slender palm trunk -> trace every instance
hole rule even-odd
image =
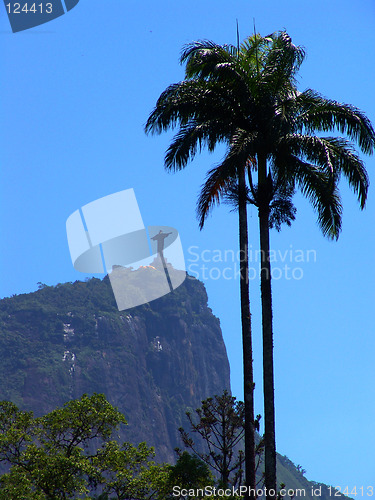
[[[256,479],[255,474],[255,452],[254,407],[254,392],[253,369],[252,344],[251,319],[250,309],[249,288],[248,251],[248,235],[245,180],[245,173],[243,170],[239,176],[239,235],[240,253],[241,257],[240,262],[240,288],[241,310],[242,334],[243,356],[244,393],[245,415],[245,464],[246,486],[255,492],[247,495],[246,498],[255,498]]]
[[[265,483],[267,498],[269,500],[276,498],[276,456],[275,423],[274,384],[273,347],[272,297],[271,280],[270,250],[269,235],[269,201],[267,198],[267,169],[266,158],[258,155],[258,186],[260,198],[259,209],[260,242],[261,258],[261,292],[262,314],[263,354],[263,379],[264,401],[265,441]]]

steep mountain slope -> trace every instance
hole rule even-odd
[[[184,422],[186,409],[198,407],[202,399],[230,388],[229,364],[219,322],[207,306],[207,296],[203,284],[191,278],[172,293],[148,304],[126,311],[118,312],[108,278],[47,287],[42,285],[37,292],[0,300],[0,399],[12,400],[22,409],[33,410],[36,415],[41,415],[71,399],[92,392],[104,393],[109,401],[125,414],[128,424],[123,439],[137,443],[143,441],[155,446],[160,460],[174,461],[174,448],[181,445],[178,429]]]

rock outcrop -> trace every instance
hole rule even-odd
[[[108,279],[61,284],[54,287],[41,286],[37,292],[0,300],[0,399],[12,400],[22,409],[33,410],[36,415],[41,415],[84,393],[104,393],[109,401],[126,415],[128,425],[120,439],[135,443],[145,441],[156,448],[158,460],[173,462],[175,458],[173,449],[182,445],[177,428],[186,424],[185,411],[199,407],[203,399],[230,388],[229,364],[219,322],[207,305],[207,295],[203,284],[189,276],[184,283],[173,292],[148,304],[126,311],[118,312]]]

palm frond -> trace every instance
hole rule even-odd
[[[226,131],[220,127],[220,123],[216,120],[208,120],[202,123],[192,119],[188,124],[182,126],[178,132],[174,137],[165,154],[165,168],[168,170],[176,171],[185,167],[189,161],[192,161],[197,152],[201,152],[204,147],[207,147],[208,151],[213,152],[215,148],[218,144],[226,139]]]
[[[208,77],[213,78],[218,69],[218,68],[233,65],[235,64],[237,56],[237,48],[228,45],[222,46],[208,40],[207,40],[190,43],[183,48],[180,59],[181,64],[185,63],[186,65],[185,73],[187,78],[199,78],[204,79]]]
[[[349,185],[357,195],[361,210],[365,207],[369,184],[369,178],[364,163],[361,158],[357,155],[352,143],[345,138],[325,137],[324,140],[329,150],[332,161],[333,167],[337,172],[341,173],[347,178]]]
[[[232,212],[237,212],[239,208],[239,202],[240,196],[239,185],[236,179],[233,183],[228,186],[225,193],[222,197],[224,203],[232,207]],[[249,188],[245,185],[246,201],[247,204],[251,204],[257,206],[257,203],[254,198]]]
[[[207,218],[214,206],[220,204],[220,200],[234,182],[236,178],[237,170],[237,165],[232,163],[233,158],[229,158],[227,157],[220,165],[213,168],[207,174],[205,183],[202,185],[197,204],[197,208],[196,211],[200,229],[202,229]]]
[[[243,56],[242,51],[231,45],[220,46],[210,41],[198,41],[185,46],[181,56],[181,62],[186,63],[186,79],[193,79],[206,80],[212,82],[218,82],[226,91],[228,96],[231,95],[231,99],[239,102],[243,112],[247,104],[252,98],[252,94],[249,87],[249,71],[251,67],[251,61]]]
[[[342,206],[336,182],[332,183],[332,178],[315,165],[303,161],[299,158],[292,155],[286,160],[294,174],[294,178],[302,193],[311,203],[313,207],[318,213],[318,223],[324,235],[332,239],[338,239],[341,230],[342,212]]]
[[[210,170],[207,175],[206,180],[201,190],[197,204],[197,215],[200,229],[202,229],[206,219],[214,205],[219,204],[226,191],[236,180],[240,171],[248,168],[248,164],[251,149],[252,138],[244,131],[238,131],[232,137],[225,157],[221,164]]]
[[[146,123],[145,128],[146,133],[160,134],[162,132],[179,124],[186,124],[188,120],[195,116],[199,110],[199,103],[203,103],[211,96],[206,81],[199,82],[192,80],[186,80],[184,81],[170,85],[160,96],[153,111],[151,113]]]
[[[291,38],[284,30],[271,35],[272,42],[263,63],[262,74],[262,82],[274,95],[277,94],[288,92],[288,87],[293,87],[295,83],[295,75],[299,69],[305,57],[305,52],[303,48],[293,44]]]
[[[341,133],[346,135],[353,141],[357,143],[364,154],[372,154],[375,147],[375,132],[371,123],[367,116],[359,109],[353,105],[341,103],[331,100],[325,98],[313,90],[309,89],[299,95],[298,99],[298,103],[301,107],[301,112],[299,116],[299,121],[305,128],[308,132],[317,131],[322,131],[326,132],[338,130]]]
[[[297,210],[292,201],[292,197],[285,196],[283,197],[277,197],[273,199],[270,205],[269,225],[270,229],[275,228],[279,233],[283,224],[285,224],[290,227],[292,223],[295,219]]]
[[[279,232],[283,224],[290,226],[293,221],[295,220],[297,211],[292,202],[293,195],[295,194],[294,187],[280,184],[277,186],[275,183],[273,192],[271,196],[272,200],[269,206],[269,229],[275,228]],[[232,207],[232,212],[238,211],[239,205],[240,195],[239,185],[237,179],[226,188],[225,194],[222,197],[224,203]],[[246,203],[258,206],[258,189],[256,185],[253,188],[253,193],[247,186],[245,187],[246,199]]]
[[[237,93],[232,89],[224,88],[219,82],[200,80],[186,80],[175,84],[171,85],[162,93],[157,102],[146,123],[145,128],[145,133],[159,134],[167,129],[172,128],[178,125],[185,125],[192,119],[203,122],[214,118],[223,124],[220,127],[230,129],[231,123],[242,118],[244,121],[242,105],[244,100],[239,101]]]
[[[350,186],[357,195],[362,210],[366,202],[369,183],[368,175],[363,162],[356,153],[352,143],[345,138],[325,137],[320,137],[312,135],[291,134],[281,141],[293,155],[298,155],[302,158],[319,166],[325,171],[327,175],[332,176],[332,182],[338,183],[341,173],[347,178]]]

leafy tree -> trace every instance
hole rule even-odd
[[[169,474],[164,489],[164,495],[162,498],[171,499],[176,498],[185,498],[182,495],[178,496],[178,492],[174,489],[177,487],[180,489],[193,490],[202,489],[208,486],[214,486],[214,479],[212,474],[209,469],[208,465],[202,461],[199,457],[186,451],[182,452],[179,451],[179,457],[175,465],[169,467]],[[190,494],[190,498],[193,498]]]
[[[222,395],[204,400],[201,407],[195,410],[197,421],[190,412],[186,412],[191,428],[191,433],[196,434],[206,447],[207,452],[200,452],[196,443],[189,433],[181,427],[179,430],[185,446],[190,449],[206,464],[219,474],[221,486],[225,488],[230,484],[234,485],[242,483],[243,452],[239,450],[244,436],[244,403],[237,400],[226,391]],[[180,460],[184,459],[182,454]]]
[[[35,424],[32,412],[21,412],[14,403],[6,401],[0,401],[0,462],[17,463],[24,448],[30,443],[35,432]]]
[[[155,465],[150,459],[154,452],[143,443],[136,447],[128,443],[122,445],[110,440],[113,433],[120,425],[126,423],[125,418],[118,410],[110,405],[103,395],[94,394],[90,396],[84,395],[78,400],[74,400],[40,418],[34,418],[32,413],[20,411],[13,403],[4,401],[0,403],[0,461],[8,465],[9,469],[0,479],[0,499],[53,499],[86,498],[90,488],[100,486],[106,494],[115,494],[117,499],[147,499],[164,484],[168,475],[168,469],[164,466]]]
[[[171,484],[177,484],[184,488],[198,488],[213,484],[213,477],[207,464],[196,455],[192,455],[185,451],[180,454],[176,464],[171,468],[169,479]]]
[[[198,202],[198,212],[201,228],[212,207],[236,185],[238,190],[238,211],[242,214],[246,188],[244,175],[246,171],[252,201],[258,208],[260,233],[262,322],[263,338],[263,375],[265,418],[265,484],[268,491],[276,491],[276,464],[273,353],[273,327],[269,228],[294,219],[290,202],[292,194],[297,187],[309,200],[318,214],[318,223],[325,235],[336,240],[340,232],[342,207],[338,189],[339,177],[344,176],[358,197],[360,207],[364,209],[368,187],[368,176],[364,165],[353,145],[354,140],[364,154],[372,154],[375,143],[375,135],[372,125],[364,113],[353,106],[327,99],[311,89],[301,92],[297,90],[295,77],[306,55],[302,48],[294,45],[286,32],[277,32],[265,38],[255,34],[238,47],[218,45],[210,41],[197,42],[187,45],[180,60],[186,64],[186,80],[167,88],[160,98],[146,125],[146,131],[160,132],[179,123],[180,129],[167,151],[165,161],[167,168],[177,170],[184,167],[205,144],[211,152],[220,141],[228,144],[226,155],[220,164],[209,172]],[[330,132],[339,132],[347,137],[329,137]],[[249,396],[245,379],[245,404]],[[251,473],[246,463],[247,484]],[[243,336],[243,344],[248,345],[248,340]]]
[[[147,447],[146,443],[141,443],[136,447],[128,443],[124,443],[121,447],[116,441],[111,441],[101,450],[98,453],[93,462],[98,468],[102,472],[99,479],[99,483],[103,486],[105,494],[112,498],[119,500],[140,500],[152,498],[158,495],[159,491],[164,490],[168,479],[170,466],[166,465],[163,466],[157,465],[151,460],[155,453],[152,448]]]
[[[4,475],[0,478],[0,500],[17,500],[21,499],[44,500],[48,497],[44,493],[35,491],[31,480],[27,473],[21,467],[14,466],[8,474]]]

